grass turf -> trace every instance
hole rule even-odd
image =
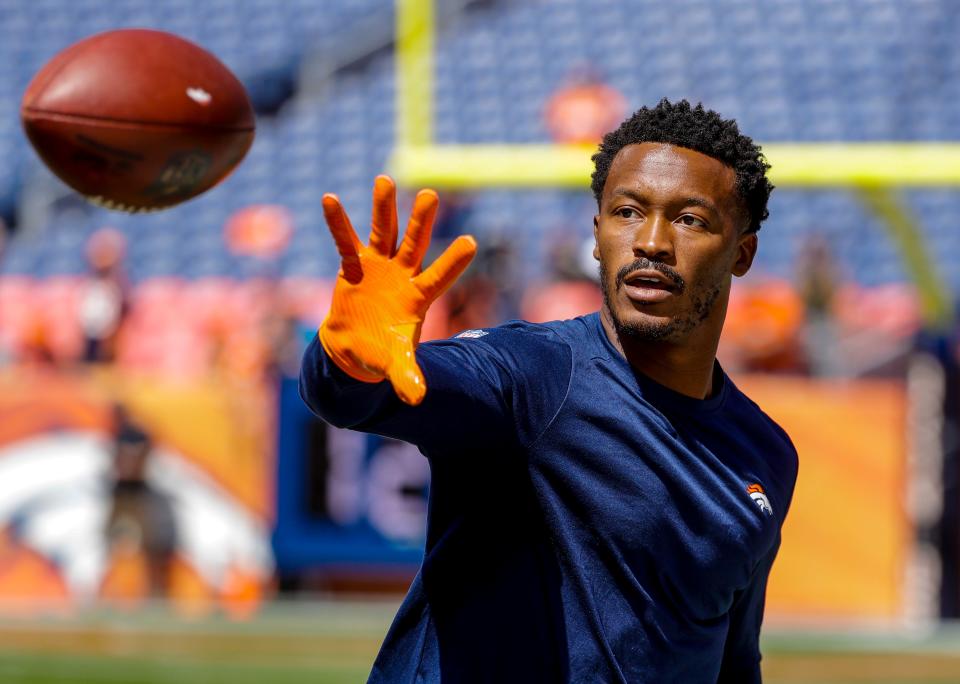
[[[322,603],[270,608],[249,622],[177,619],[160,610],[134,615],[99,613],[57,619],[0,621],[0,683],[13,684],[217,684],[228,681],[232,684],[343,684],[364,681],[397,604],[394,603]],[[769,632],[764,637],[764,682],[772,684],[960,684],[960,630],[943,629],[924,636],[886,633],[882,635]]]

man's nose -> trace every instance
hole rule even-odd
[[[633,245],[634,257],[645,257],[651,260],[672,262],[674,254],[674,237],[673,224],[662,216],[652,216],[639,227],[636,233]]]

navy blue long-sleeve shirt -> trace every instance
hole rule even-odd
[[[421,345],[415,353],[429,387],[423,404],[413,408],[398,401],[390,385],[355,382],[334,365],[315,339],[304,356],[300,394],[315,413],[333,424],[404,440],[418,445],[429,460],[432,474],[424,561],[372,667],[370,682],[553,682],[748,683],[760,681],[758,641],[766,584],[796,479],[797,455],[787,436],[716,367],[714,396],[700,401],[677,393],[636,372],[607,338],[597,314],[541,325],[518,322]]]

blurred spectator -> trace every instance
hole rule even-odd
[[[534,322],[544,322],[570,319],[599,310],[602,304],[602,294],[597,284],[587,280],[569,280],[567,281],[558,281],[529,289],[525,298],[522,318]]]
[[[453,191],[445,191],[441,195],[432,233],[433,239],[439,242],[451,241],[460,235],[470,233],[469,226],[474,213],[474,202],[471,196]]]
[[[146,472],[153,445],[151,437],[132,421],[123,406],[116,406],[115,411],[115,424],[112,501],[106,529],[110,557],[120,556],[129,557],[141,555],[145,562],[148,594],[152,597],[163,597],[169,594],[171,565],[176,544],[177,534],[172,504],[166,495],[152,487],[147,480]]]
[[[800,344],[803,320],[803,306],[801,298],[791,283],[774,279],[759,281],[739,281],[732,288],[722,337],[720,343],[719,357],[728,371],[755,372],[801,372],[804,366]]]
[[[502,322],[497,313],[497,304],[498,294],[496,286],[489,277],[481,273],[464,275],[447,293],[448,307],[447,334],[452,335],[465,330],[488,327]]]
[[[79,317],[84,339],[83,360],[87,362],[112,362],[116,357],[117,338],[129,309],[128,285],[123,269],[126,246],[126,241],[121,233],[111,228],[104,228],[95,232],[87,242],[86,254],[91,273],[89,281],[85,286],[80,303]]]
[[[490,236],[480,248],[468,271],[453,285],[446,295],[447,315],[447,334],[455,334],[464,330],[488,327],[517,317],[519,309],[517,301],[519,296],[515,270],[513,245],[508,241]]]
[[[22,342],[22,347],[19,359],[26,365],[36,367],[53,367],[57,365],[57,359],[53,351],[47,331],[42,321],[34,320],[27,330],[27,333]]]
[[[575,231],[568,228],[559,228],[552,237],[548,255],[551,272],[546,282],[529,286],[523,296],[520,317],[531,322],[543,322],[569,319],[599,310],[602,304],[602,295],[598,282],[598,263],[592,255],[594,241],[592,237],[582,240],[575,236]]]
[[[834,305],[839,287],[838,276],[828,240],[823,235],[814,233],[804,243],[799,256],[798,269],[798,288],[805,310],[804,326],[802,335],[804,351],[809,372],[816,376],[831,376],[840,373],[840,341],[834,314]]]
[[[293,234],[293,221],[289,210],[285,206],[265,204],[248,206],[238,210],[231,215],[224,227],[224,237],[228,248],[233,254],[253,256],[265,260],[277,259],[286,249]]]
[[[590,66],[581,66],[571,72],[566,83],[551,96],[546,105],[545,112],[546,125],[554,141],[565,144],[597,144],[606,133],[615,128],[625,117],[627,105],[626,100],[618,90],[606,84],[597,70]]]
[[[316,331],[314,325],[305,325],[299,318],[291,305],[286,302],[282,288],[276,283],[268,283],[265,295],[268,299],[269,305],[259,323],[259,336],[263,338],[265,345],[265,374],[275,379],[299,377],[300,363],[304,348]]]

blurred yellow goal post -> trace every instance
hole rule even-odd
[[[541,144],[436,144],[433,133],[435,0],[396,0],[396,99],[395,146],[388,162],[389,171],[401,186],[464,190],[491,188],[588,188],[592,169],[590,157],[596,147]],[[927,143],[766,143],[761,146],[771,166],[770,177],[776,186],[804,189],[846,188],[854,192],[886,224],[918,291],[926,324],[936,327],[947,325],[952,319],[951,297],[925,247],[918,222],[896,195],[896,189],[906,187],[960,187],[960,142]]]

